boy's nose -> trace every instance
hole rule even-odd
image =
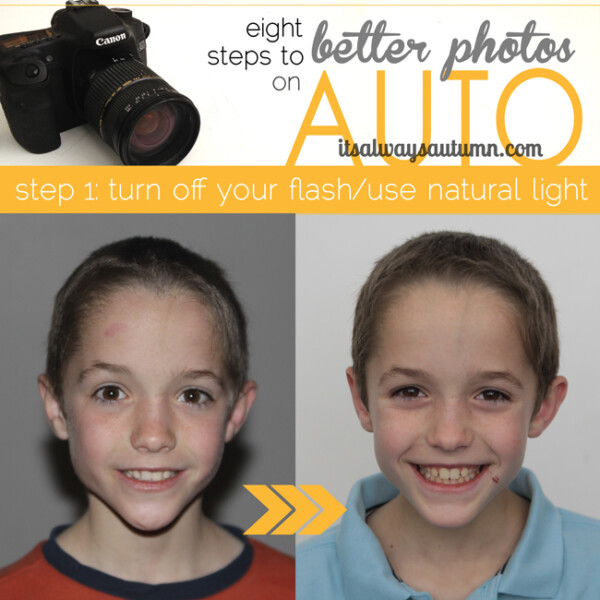
[[[430,445],[441,449],[446,452],[452,452],[467,447],[471,444],[473,437],[472,430],[470,426],[469,411],[467,406],[458,399],[447,400],[439,403],[435,410],[427,432],[427,440]]]
[[[131,444],[136,450],[147,452],[168,452],[176,446],[176,437],[168,404],[161,399],[152,399],[141,403],[137,406],[130,437]]]

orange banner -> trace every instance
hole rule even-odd
[[[380,167],[187,166],[180,167],[0,167],[0,212],[9,213],[293,213],[300,214],[463,213],[600,213],[600,166],[549,167],[460,167],[412,166],[404,168]]]

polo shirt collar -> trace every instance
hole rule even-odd
[[[343,577],[345,596],[348,600],[365,600],[365,598],[376,598],[380,600],[406,600],[419,597],[413,595],[410,589],[396,578],[377,539],[365,522],[367,511],[374,507],[387,502],[398,494],[398,490],[387,481],[380,473],[361,480],[355,484],[351,491],[348,501],[348,510],[342,520],[338,533],[337,543]],[[422,598],[431,598],[426,594]]]
[[[536,478],[529,469],[522,469],[510,486],[514,492],[530,500],[530,505],[527,523],[520,540],[504,571],[499,587],[501,593],[529,598],[554,598],[558,591],[563,574],[564,556],[562,521],[559,511],[544,495]]]

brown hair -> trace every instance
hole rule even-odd
[[[161,294],[176,290],[190,293],[211,310],[221,342],[224,366],[230,390],[237,396],[247,378],[248,354],[245,314],[222,270],[216,263],[197,254],[168,239],[149,237],[134,237],[103,246],[92,253],[73,272],[57,294],[48,338],[46,374],[55,397],[62,403],[63,399],[62,380],[66,363],[78,348],[84,323],[98,306],[114,291],[132,286],[139,286]]]
[[[377,326],[398,288],[432,279],[450,283],[484,285],[498,292],[517,309],[521,335],[526,355],[536,374],[538,386],[535,413],[558,370],[559,348],[556,314],[552,297],[546,284],[534,266],[506,244],[496,239],[467,233],[443,231],[423,234],[409,240],[382,257],[377,263],[360,291],[355,312],[352,346],[353,367],[359,392],[364,403],[368,402],[366,391],[366,365],[373,352],[376,341]]]

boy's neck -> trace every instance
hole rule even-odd
[[[368,524],[378,539],[397,577],[415,590],[429,592],[435,600],[463,599],[502,568],[513,552],[520,538],[526,522],[530,503],[506,488],[486,508],[476,519],[464,527],[452,529],[436,527],[425,521],[401,494],[373,513],[368,520]]]
[[[219,570],[234,560],[242,551],[244,543],[206,517],[202,512],[199,500],[191,504],[175,523],[158,533],[138,532],[127,525],[97,498],[91,496],[88,510],[76,523],[58,536],[57,541],[62,549],[83,564],[124,580],[155,584],[184,581],[201,577]]]

